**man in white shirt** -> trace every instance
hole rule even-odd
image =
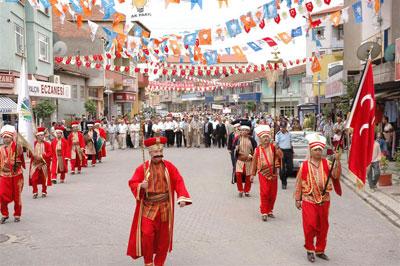
[[[119,125],[118,128],[118,143],[119,149],[121,149],[125,150],[126,148],[126,137],[128,129],[128,127],[124,120],[122,120]]]
[[[175,126],[174,122],[172,120],[172,115],[168,115],[170,116],[167,116],[166,122],[164,123],[165,135],[167,139],[167,147],[174,146],[174,142],[175,134],[174,135]]]
[[[375,139],[374,144],[372,159],[371,164],[368,169],[368,176],[367,174],[368,179],[368,183],[370,188],[373,192],[375,191],[377,187],[377,183],[379,179],[380,173],[380,169],[381,151],[380,146],[378,141],[376,140]]]
[[[114,147],[117,132],[118,128],[117,125],[115,125],[113,120],[110,120],[112,121],[108,124],[107,131],[109,135],[109,140],[111,147],[112,151],[113,150],[115,149],[115,145]]]
[[[140,125],[136,119],[134,119],[129,127],[130,136],[132,144],[134,149],[137,149],[139,146],[139,141],[140,129]]]

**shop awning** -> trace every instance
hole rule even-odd
[[[0,97],[0,114],[16,114],[17,112],[17,103],[16,103],[11,99],[7,97]]]

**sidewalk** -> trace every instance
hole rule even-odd
[[[347,158],[347,154],[343,153],[341,162],[342,164],[342,182],[355,192],[356,194],[380,213],[386,218],[394,225],[400,228],[400,173],[397,169],[394,162],[390,162],[388,167],[387,173],[392,173],[392,186],[380,187],[378,183],[378,188],[374,193],[369,187],[367,182],[364,188],[360,190],[356,186],[354,178],[350,176],[348,168]]]

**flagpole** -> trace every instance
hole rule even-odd
[[[367,62],[365,65],[358,87],[355,99],[354,100],[351,105],[351,109],[350,115],[347,119],[346,124],[344,130],[342,130],[340,139],[337,146],[335,147],[334,154],[335,154],[339,151],[340,145],[343,140],[343,138],[347,129],[350,128],[350,124],[352,119],[355,107],[355,103],[358,102],[361,90],[361,87],[364,82],[366,74],[366,70],[367,70],[369,65],[371,62],[371,54],[372,48],[369,52],[369,54]],[[335,166],[336,160],[336,156],[335,156],[332,162],[329,172],[328,177],[323,190],[322,195],[323,197],[326,193],[327,188],[333,171],[333,167]]]

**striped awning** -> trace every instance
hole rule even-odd
[[[16,103],[11,99],[7,97],[0,97],[0,114],[16,114],[17,112],[17,103]]]

